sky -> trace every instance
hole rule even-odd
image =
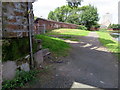
[[[88,5],[90,4],[96,7],[97,7],[99,15],[100,20],[99,22],[100,24],[103,20],[102,19],[106,13],[110,13],[111,17],[110,19],[112,23],[117,24],[118,22],[118,3],[120,0],[82,0],[84,1],[80,4],[83,4],[80,6]],[[67,1],[65,0],[37,0],[37,1],[33,3],[33,8],[34,16],[41,17],[47,19],[47,17],[50,11],[56,10],[54,9],[63,5],[66,5],[67,3]]]

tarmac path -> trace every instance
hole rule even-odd
[[[80,37],[77,38],[81,41],[74,41],[66,40],[66,42],[70,43],[71,47],[72,45],[72,50],[70,51],[70,55],[62,59],[66,62],[62,63],[55,64],[54,74],[54,78],[52,78],[45,83],[43,84],[38,84],[33,88],[37,87],[38,88],[92,88],[96,87],[101,88],[117,88],[118,86],[118,65],[117,58],[110,53],[106,48],[102,46],[98,39],[98,36],[96,32],[90,32],[88,36]]]

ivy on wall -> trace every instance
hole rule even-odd
[[[7,39],[3,39],[2,43],[3,41],[2,50],[2,61],[6,61],[11,60],[9,61],[14,61],[21,58],[26,56],[27,55],[28,55],[30,50],[29,49],[29,38],[25,37],[27,38],[17,38]],[[33,44],[33,51],[34,53],[37,49],[37,44],[35,41]]]

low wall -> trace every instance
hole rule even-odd
[[[25,58],[27,57],[22,58],[21,60],[15,61],[9,61],[3,62],[2,66],[3,65],[2,71],[3,81],[6,80],[10,80],[14,78],[16,74],[17,69],[24,70],[25,71],[29,71],[30,70],[30,66],[29,63],[30,57]]]
[[[3,62],[2,65],[3,65],[2,72],[3,80],[10,80],[14,78],[16,74],[16,71],[19,70],[29,71],[30,69],[30,57],[29,52],[30,52],[29,50],[24,53],[21,51],[19,50],[23,49],[23,51],[29,49],[29,45],[25,44],[25,42],[18,42],[19,40],[17,39],[14,43],[15,45],[12,46],[16,48],[11,48],[13,49],[12,50],[14,49],[14,52],[19,52],[15,54],[18,54],[23,53],[24,56],[23,57],[14,55],[12,57],[13,51],[11,51],[9,53],[9,47],[7,51],[6,49],[4,52],[5,55],[2,56],[6,57]],[[36,43],[35,47],[33,43],[33,52],[34,62],[34,66],[35,68],[39,68],[40,66],[43,62],[43,58],[42,49],[41,43],[40,41],[42,40],[36,39],[35,38],[34,43]],[[15,44],[15,42],[22,45],[19,46]],[[20,39],[23,40],[23,39],[24,38]],[[11,58],[6,58],[9,57]],[[27,47],[24,47],[25,46]],[[25,49],[26,48],[28,49]],[[26,55],[27,54],[29,55]]]
[[[49,20],[40,18],[37,18],[34,23],[35,31],[35,33],[38,29],[39,31],[39,26],[44,25],[46,30],[47,31],[54,30],[52,29],[65,28],[76,29],[79,25],[67,23],[54,21]],[[41,28],[41,30],[42,30],[42,29]]]
[[[92,27],[89,29],[92,31],[97,31],[101,28],[96,28]]]

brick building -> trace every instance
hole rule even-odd
[[[46,27],[44,29],[47,31],[60,28],[65,28],[76,29],[79,25],[67,23],[54,21],[40,18],[37,18],[34,23],[35,27],[35,32],[39,31],[38,30],[42,32],[43,28],[38,28],[41,27],[43,27],[41,26]]]
[[[23,37],[28,36],[29,28],[30,25],[32,25],[33,25],[33,12],[29,13],[28,14],[28,8],[31,8],[31,12],[32,10],[32,2],[2,2],[2,17],[3,15],[2,20],[2,33],[3,37],[7,38],[10,37],[8,38],[15,37]],[[29,23],[29,15],[30,13],[30,19],[31,23]],[[31,28],[33,31],[32,26],[31,27]]]

